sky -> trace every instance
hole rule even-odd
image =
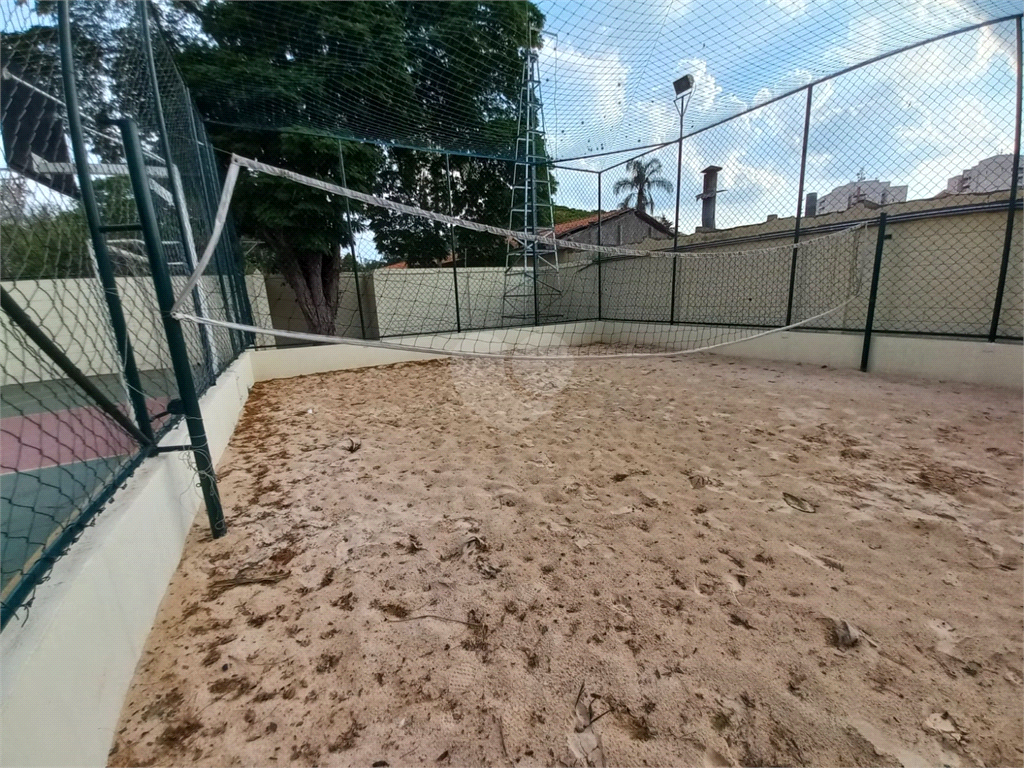
[[[718,226],[727,227],[795,214],[806,102],[805,91],[710,128],[720,121],[858,63],[959,28],[1021,12],[1017,2],[966,3],[953,0],[906,0],[868,3],[845,0],[615,0],[600,3],[542,0],[538,4],[547,17],[540,61],[546,126],[553,155],[563,158],[671,141],[679,136],[679,115],[673,102],[672,81],[686,72],[694,75],[695,86],[686,106],[682,160],[681,230],[690,232],[699,222],[700,169],[712,164],[721,166]],[[812,98],[805,191],[822,195],[862,174],[908,187],[908,199],[931,197],[945,188],[946,180],[990,155],[1013,152],[1015,26],[1011,20],[926,45],[816,85]],[[597,206],[596,179],[591,173],[557,172],[559,204],[591,209]],[[619,154],[567,164],[596,171],[631,156]],[[673,183],[678,150],[673,146],[655,153]],[[658,215],[674,217],[674,193],[656,197]],[[610,185],[624,170],[607,171],[602,206],[609,209]]]

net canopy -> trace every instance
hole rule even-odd
[[[516,97],[525,45],[539,45],[547,125],[547,155],[554,160],[633,150],[679,137],[679,117],[673,106],[673,81],[687,73],[695,77],[684,126],[686,134],[704,129],[817,80],[903,48],[1020,12],[1017,0],[974,3],[955,0],[884,0],[880,2],[784,0],[609,0],[597,3],[580,0],[540,0],[528,3],[340,3],[328,12],[318,4],[231,2],[172,32],[181,48],[194,51],[185,67],[187,80],[209,76],[196,99],[210,122],[247,129],[306,131],[366,142],[499,158],[514,158]]]

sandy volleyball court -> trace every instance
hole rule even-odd
[[[676,359],[622,360],[559,365],[435,361],[257,384],[218,472],[231,531],[212,542],[199,515],[124,704],[111,765],[1019,765],[1022,761],[1022,421],[1020,393],[704,355]]]

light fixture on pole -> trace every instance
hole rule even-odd
[[[673,85],[675,93],[674,102],[677,106],[680,116],[677,167],[676,198],[673,251],[678,247],[680,200],[681,172],[682,141],[683,135],[683,122],[687,98],[692,92],[694,85],[694,78],[692,74],[687,74],[674,81]]]

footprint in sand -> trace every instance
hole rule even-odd
[[[833,558],[826,556],[816,556],[801,546],[791,543],[786,543],[791,551],[812,563],[813,563],[826,570],[833,570],[844,571],[844,566],[838,561]]]
[[[725,756],[713,749],[707,748],[703,755],[703,768],[731,768],[732,764]]]
[[[956,646],[962,641],[955,628],[943,620],[935,619],[927,621],[927,626],[937,635],[938,639],[935,646],[935,650],[948,656],[955,657]]]

